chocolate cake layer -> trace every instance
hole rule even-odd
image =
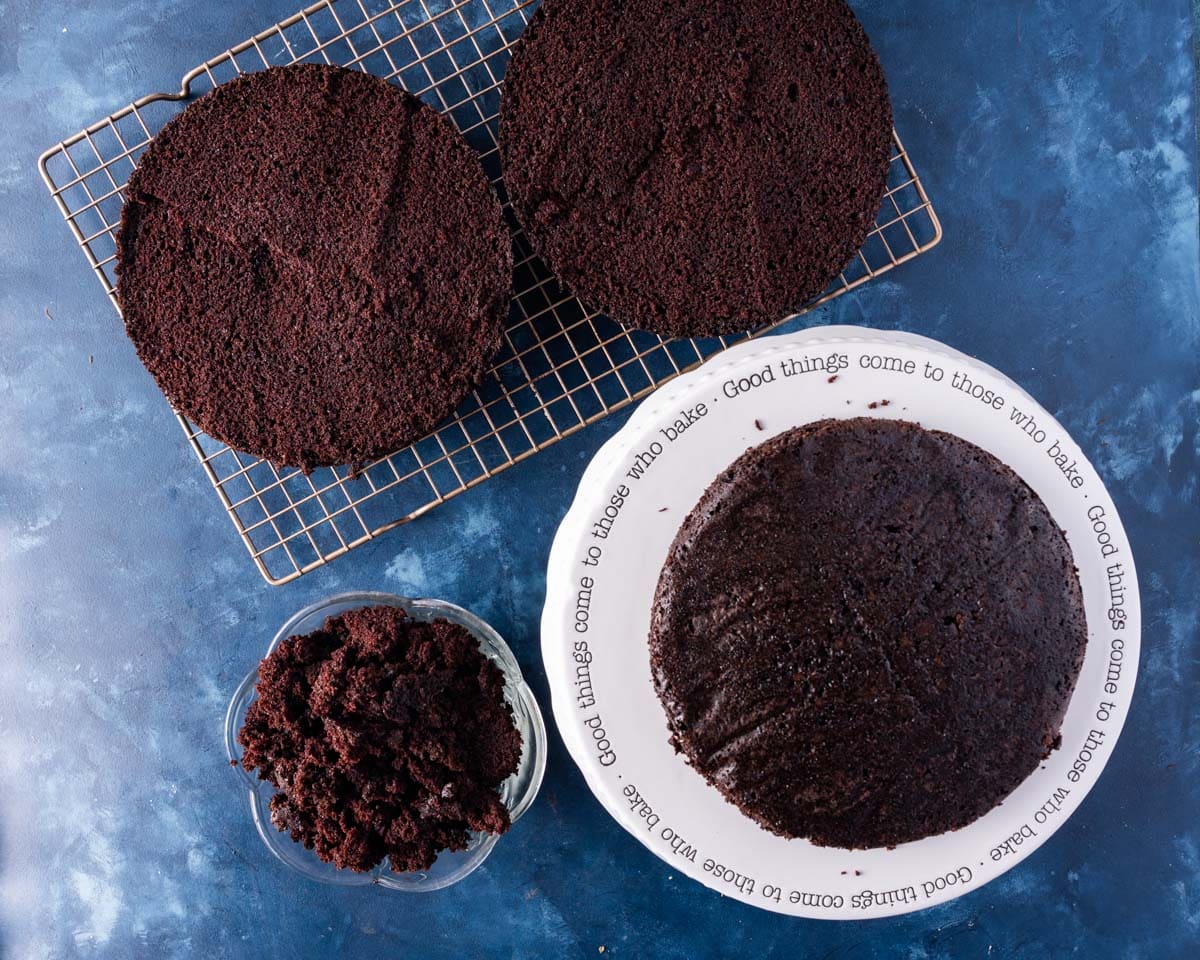
[[[966,440],[896,420],[823,421],[788,431],[748,451],[714,481],[679,529],[660,577],[652,617],[650,648],[654,680],[667,714],[673,745],[732,803],[774,833],[847,849],[890,846],[963,827],[999,804],[1059,744],[1059,729],[1080,669],[1087,639],[1081,592],[1069,545],[1039,497],[1007,466]]]
[[[865,240],[881,203],[892,144],[892,113],[884,76],[868,38],[844,0],[636,0],[546,0],[533,17],[509,64],[501,104],[500,146],[508,192],[533,248],[584,302],[627,325],[675,337],[735,332],[782,319],[822,293]]]
[[[118,299],[137,352],[173,404],[206,432],[238,449],[301,468],[366,461],[418,439],[449,414],[477,383],[500,343],[511,284],[511,249],[499,206],[476,157],[447,122],[419,101],[378,77],[339,68],[307,64],[260,71],[220,85],[166,125],[150,145],[130,180],[118,242]]]

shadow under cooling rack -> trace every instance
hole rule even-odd
[[[260,572],[270,583],[282,584],[423,513],[579,429],[628,404],[733,343],[764,331],[712,339],[665,341],[651,334],[627,330],[586,308],[558,284],[533,254],[510,213],[501,181],[496,142],[500,91],[510,48],[528,22],[536,0],[405,0],[393,3],[364,0],[328,0],[301,11],[188,72],[178,92],[146,96],[49,149],[39,160],[44,180],[92,268],[115,305],[115,240],[125,185],[138,157],[159,129],[190,100],[238,74],[301,61],[333,63],[360,69],[391,79],[448,116],[478,153],[505,206],[515,242],[514,298],[504,344],[492,370],[452,418],[427,437],[352,474],[348,468],[322,468],[307,476],[229,449],[179,417],[186,436]],[[933,248],[941,238],[940,224],[912,163],[896,136],[886,192],[876,224],[859,253],[811,309]]]

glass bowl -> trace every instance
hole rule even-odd
[[[512,709],[514,721],[522,737],[522,751],[517,771],[500,785],[500,793],[514,824],[534,801],[543,779],[547,749],[546,729],[536,699],[523,678],[518,663],[504,640],[487,624],[468,611],[446,601],[427,599],[410,599],[384,593],[351,592],[324,599],[299,611],[283,624],[266,650],[269,655],[284,638],[317,630],[329,616],[370,605],[387,605],[401,608],[416,621],[427,622],[441,618],[462,626],[478,639],[481,651],[499,667],[505,677],[504,696]],[[394,873],[385,861],[369,872],[360,873],[321,861],[315,853],[272,825],[268,803],[276,787],[241,767],[242,747],[236,738],[251,702],[256,697],[257,666],[241,681],[228,707],[225,724],[225,745],[234,769],[248,788],[249,807],[259,836],[275,857],[311,880],[345,886],[377,885],[398,891],[427,892],[442,889],[466,877],[482,864],[500,838],[496,834],[472,833],[466,850],[441,852],[430,870],[412,873]]]

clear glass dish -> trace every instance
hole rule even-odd
[[[504,640],[489,625],[468,611],[446,601],[427,599],[410,599],[384,593],[351,592],[324,599],[299,611],[283,624],[266,650],[268,655],[284,638],[318,629],[328,617],[368,605],[387,605],[401,608],[415,620],[426,622],[441,618],[461,625],[479,640],[481,650],[500,668],[505,678],[504,694],[513,711],[514,721],[522,737],[522,753],[517,771],[501,785],[500,792],[514,824],[534,801],[543,779],[547,749],[546,729],[536,699],[523,678],[518,663]],[[429,870],[417,873],[393,873],[386,861],[370,872],[360,873],[330,865],[271,823],[268,803],[276,788],[241,767],[242,748],[236,737],[256,692],[257,666],[241,681],[228,707],[225,724],[225,745],[234,770],[248,788],[249,807],[259,836],[275,857],[311,880],[343,886],[376,885],[405,892],[427,892],[445,888],[466,877],[482,864],[500,838],[495,835],[473,833],[467,849],[457,852],[443,851]]]

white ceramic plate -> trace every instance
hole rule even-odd
[[[559,730],[594,793],[613,817],[672,868],[745,903],[797,916],[854,919],[900,914],[952,899],[993,879],[1026,857],[1061,826],[1095,783],[1115,744],[1129,707],[1138,663],[1140,615],[1135,569],[1124,530],[1099,477],[1058,423],[1015,384],[987,366],[926,338],[850,327],[828,327],[743,343],[653,394],[594,457],[555,539],[550,558],[541,640]],[[647,641],[650,607],[662,563],[679,525],[714,477],[747,449],[784,430],[826,417],[898,417],[964,437],[1006,462],[1037,492],[1068,537],[1079,569],[1088,622],[1088,649],[1062,729],[1063,745],[999,806],[962,830],[889,849],[845,851],[777,837],[758,826],[720,796],[670,748],[665,715],[652,686]]]

